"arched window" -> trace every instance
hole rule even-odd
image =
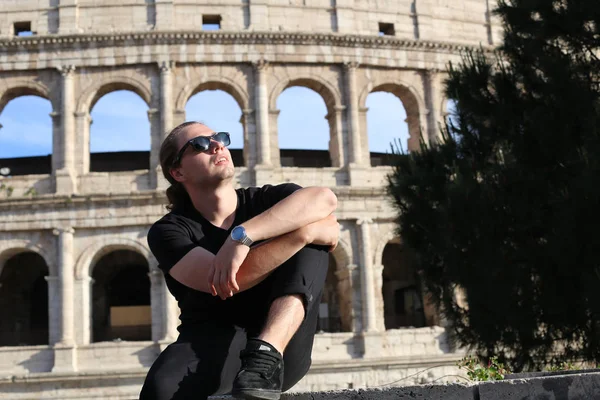
[[[108,341],[116,339],[138,341],[151,340],[151,313],[149,269],[147,260],[138,253],[128,250],[116,250],[105,255],[96,263],[93,269],[92,306],[93,320],[92,324],[93,342]]]
[[[243,151],[244,147],[243,127],[241,122],[242,112],[240,106],[233,96],[223,90],[203,90],[189,98],[185,108],[187,121],[197,121],[205,124],[215,131],[226,131],[230,133],[231,137],[231,144],[229,147],[233,162],[235,166],[245,166]]]
[[[392,152],[392,146],[396,149],[408,152],[408,142],[409,136],[408,129],[406,111],[402,103],[398,97],[390,92],[371,92],[367,97],[366,105],[368,109],[367,114],[367,120],[368,138],[371,166],[392,165],[392,157],[389,156]]]
[[[125,171],[149,169],[149,156],[151,136],[150,131],[150,124],[147,112],[149,107],[140,96],[130,90],[117,90],[104,95],[95,103],[91,112],[92,122],[90,130],[90,171],[98,172]]]
[[[53,131],[51,114],[52,108],[50,101],[38,96],[26,95],[12,99],[0,112],[0,169],[3,176],[11,176],[33,174],[50,174],[52,169],[51,162]]]
[[[383,252],[383,274],[382,291],[384,303],[384,319],[386,329],[394,329],[402,327],[422,327],[426,325],[422,292],[419,280],[413,265],[413,255],[409,249],[399,243],[391,242],[386,245]]]
[[[48,286],[45,278],[49,273],[45,260],[38,254],[33,252],[24,252],[13,256],[6,261],[0,275],[0,346],[40,345],[49,343],[48,318]]]
[[[336,261],[331,253],[329,255],[329,265],[323,293],[319,307],[319,317],[317,327],[317,331],[330,332],[342,332],[342,322],[339,297],[339,284],[338,279],[335,273],[337,269]]]
[[[292,86],[284,90],[277,99],[277,107],[280,111],[278,118],[278,137],[280,152],[280,162],[282,167],[328,167],[332,165],[329,149],[330,135],[330,128],[326,117],[328,113],[325,102],[319,93],[306,87],[298,86]]]

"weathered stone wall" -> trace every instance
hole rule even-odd
[[[381,23],[394,24],[395,35],[400,38],[469,43],[497,44],[500,39],[497,23],[490,14],[493,3],[481,0],[427,0],[423,1],[399,0],[291,0],[284,3],[279,0],[208,0],[200,2],[177,0],[129,0],[125,2],[116,0],[5,0],[0,11],[4,13],[0,18],[0,36],[13,36],[13,26],[14,22],[31,21],[31,29],[39,35],[63,33],[105,33],[150,31],[154,29],[178,31],[199,31],[202,27],[204,16],[221,16],[221,29],[228,31],[295,32],[328,33],[334,32],[343,34],[378,35]]]
[[[18,382],[29,381],[27,397],[51,387],[55,396],[131,398],[156,355],[176,337],[178,310],[144,238],[150,225],[164,214],[166,183],[159,168],[158,149],[166,131],[185,120],[185,104],[199,91],[221,89],[233,96],[242,111],[245,165],[236,169],[236,187],[293,181],[303,186],[320,185],[332,188],[338,196],[337,216],[341,226],[340,244],[333,254],[342,325],[350,332],[317,334],[313,368],[296,390],[347,388],[387,383],[415,374],[401,383],[430,382],[452,373],[461,354],[449,348],[443,328],[385,330],[382,292],[383,251],[388,242],[399,243],[394,224],[396,213],[383,187],[391,167],[372,167],[369,161],[366,100],[369,92],[384,91],[398,96],[406,109],[410,150],[416,150],[420,140],[435,142],[446,111],[443,84],[447,62],[460,60],[460,51],[469,46],[491,48],[499,39],[497,23],[489,17],[488,1],[290,0],[285,6],[278,0],[219,1],[77,0],[7,0],[0,3],[0,113],[9,101],[23,95],[35,95],[48,99],[52,105],[53,145],[51,174],[0,177],[0,183],[12,188],[12,196],[0,192],[0,271],[8,258],[24,250],[41,254],[48,267],[49,331],[48,346],[0,347],[0,374]],[[152,342],[91,342],[92,271],[100,257],[114,250],[130,250],[142,255],[149,264],[152,317]],[[103,95],[122,88],[136,93],[147,103],[151,143],[149,169],[117,172],[90,172],[89,139],[92,107]],[[315,90],[325,101],[329,126],[331,168],[281,167],[277,126],[277,97],[289,86],[303,86]],[[202,31],[203,16],[220,16],[221,32]],[[30,22],[34,36],[14,37],[14,22]],[[378,37],[380,23],[394,24],[394,35]]]

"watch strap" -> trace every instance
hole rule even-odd
[[[253,244],[253,240],[251,239],[246,235],[240,242],[241,243],[249,247]]]

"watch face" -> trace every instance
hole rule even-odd
[[[242,241],[245,236],[245,230],[243,227],[239,226],[237,227],[236,227],[232,230],[231,235],[232,239],[236,241]]]

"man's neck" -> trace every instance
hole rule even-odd
[[[235,218],[235,213],[237,206],[237,195],[231,183],[230,183],[208,190],[199,188],[188,190],[192,203],[196,210],[208,221],[212,224],[223,229],[229,229],[233,223]]]

